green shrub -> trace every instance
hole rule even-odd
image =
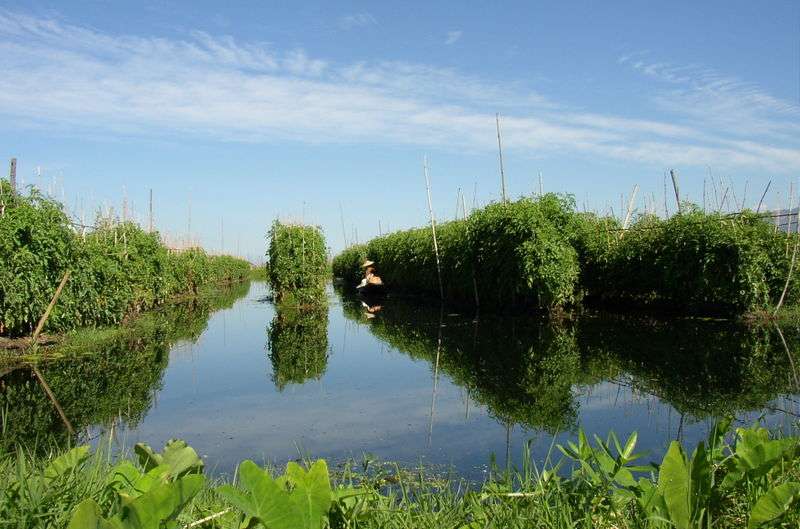
[[[778,231],[751,212],[735,218],[693,210],[663,220],[653,216],[641,217],[627,232],[613,232],[610,237],[598,234],[602,229],[595,219],[596,232],[584,238],[582,283],[586,293],[602,303],[620,303],[661,306],[684,313],[738,314],[774,306],[784,287],[791,259],[789,244],[793,244],[793,237]],[[796,280],[791,283],[790,299],[796,299],[799,284]]]
[[[315,226],[289,225],[274,221],[268,235],[270,242],[268,253],[269,280],[276,300],[281,302],[290,297],[297,303],[302,305],[319,303],[325,299],[325,286],[328,274],[327,261],[327,250],[321,229]]]
[[[164,246],[157,233],[148,233],[132,222],[118,223],[99,217],[96,229],[82,237],[75,232],[61,205],[32,189],[27,196],[19,195],[11,198],[8,182],[0,181],[6,205],[0,223],[0,334],[23,335],[31,332],[46,308],[58,284],[68,269],[72,274],[44,329],[53,332],[63,332],[77,327],[116,324],[127,316],[163,304],[169,297],[188,292],[197,293],[199,288],[208,284],[243,280],[249,275],[249,262],[228,256],[210,256],[198,248],[175,253]]]
[[[550,194],[537,199],[524,198],[508,204],[492,204],[471,214],[467,220],[443,223],[437,227],[444,296],[448,302],[466,305],[474,304],[476,287],[481,307],[532,306],[547,308],[568,305],[584,298],[598,306],[666,308],[680,313],[733,315],[766,309],[774,305],[781,294],[788,274],[796,235],[786,235],[750,211],[736,217],[703,213],[695,207],[665,220],[652,216],[641,216],[624,232],[616,218],[577,213],[572,198]],[[427,227],[393,233],[347,249],[332,260],[334,274],[350,282],[358,281],[360,260],[366,257],[375,261],[380,275],[391,289],[421,292],[438,297],[439,287],[431,230]],[[794,273],[787,299],[796,301],[800,292],[800,275]]]
[[[465,221],[453,221],[436,225],[444,295],[447,301],[464,304],[474,304],[476,286],[481,306],[501,307],[513,304],[550,308],[574,301],[579,275],[577,255],[563,227],[568,224],[573,216],[571,198],[549,194],[537,200],[524,199],[508,204],[494,204],[475,212]],[[365,245],[351,247],[334,259],[334,274],[351,282],[357,279],[359,260],[366,257],[376,262],[379,274],[391,288],[439,296],[439,283],[431,229],[426,227],[397,232],[374,239]]]

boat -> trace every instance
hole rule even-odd
[[[378,296],[386,293],[386,286],[382,283],[363,283],[356,286],[356,289],[358,293],[364,296]]]

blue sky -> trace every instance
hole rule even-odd
[[[573,192],[580,207],[620,213],[620,201],[638,183],[637,211],[663,203],[664,171],[675,167],[683,193],[701,203],[705,178],[723,179],[737,199],[753,206],[768,180],[773,182],[767,203],[772,208],[788,201],[789,186],[800,174],[800,4],[795,1],[749,2],[588,2],[332,3],[238,2],[229,7],[217,2],[45,2],[0,2],[0,83],[0,156],[19,158],[19,176],[63,196],[73,215],[90,217],[99,205],[121,210],[124,196],[137,219],[145,218],[148,189],[154,189],[157,228],[176,238],[187,235],[191,202],[191,233],[209,249],[240,253],[257,260],[264,252],[264,232],[274,217],[322,224],[334,253],[357,237],[361,242],[383,231],[424,224],[428,219],[421,157],[429,155],[435,211],[440,220],[454,217],[459,187],[470,207],[500,197],[494,113],[501,113],[507,186],[512,197],[535,192],[541,171],[545,191]]]

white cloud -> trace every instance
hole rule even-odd
[[[493,112],[501,110],[505,147],[521,153],[631,160],[662,166],[676,164],[723,167],[745,167],[787,173],[800,169],[800,148],[790,120],[796,109],[756,89],[706,76],[703,84],[684,86],[681,71],[658,65],[633,66],[649,75],[672,79],[683,92],[662,91],[657,102],[662,108],[681,107],[678,121],[639,119],[572,109],[516,83],[495,83],[434,66],[394,62],[338,64],[315,58],[300,49],[284,51],[259,42],[243,43],[231,38],[196,32],[183,39],[115,36],[68,24],[0,11],[0,113],[8,126],[57,128],[75,134],[191,135],[232,141],[267,142],[286,139],[313,143],[360,142],[404,144],[488,153],[496,149]],[[750,121],[734,131],[729,125],[709,126],[708,116],[687,103],[700,96],[704,105],[733,112],[728,99],[738,97],[749,109],[737,111]],[[750,125],[758,126],[754,133],[748,133]]]
[[[346,30],[374,25],[376,25],[377,21],[374,16],[366,12],[346,15],[339,18],[339,27]]]
[[[445,43],[447,45],[451,45],[458,41],[462,36],[463,32],[459,30],[447,31]]]

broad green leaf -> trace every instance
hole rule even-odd
[[[219,487],[217,491],[221,496],[248,515],[259,520],[262,524],[271,529],[290,529],[302,527],[302,519],[298,511],[289,500],[289,492],[275,480],[264,470],[250,460],[246,460],[239,465],[238,473],[244,492],[230,486]]]
[[[194,496],[202,489],[205,479],[202,475],[189,475],[171,482],[159,484],[140,496],[123,508],[123,512],[118,518],[125,529],[159,529],[162,523],[175,517]]]
[[[84,462],[89,456],[90,447],[87,444],[70,450],[64,454],[54,459],[44,470],[44,477],[46,481],[52,480],[59,476],[64,475],[72,471]]]
[[[773,488],[764,495],[758,499],[752,510],[748,526],[750,528],[754,528],[764,523],[775,519],[786,513],[793,503],[800,499],[800,483],[796,482],[788,482]]]
[[[286,475],[291,480],[294,487],[290,494],[290,498],[293,504],[297,505],[303,519],[304,524],[302,527],[310,529],[317,529],[321,526],[330,509],[332,498],[329,475],[327,465],[324,460],[317,460],[307,471],[294,462],[287,464]]]
[[[86,499],[79,504],[75,509],[67,529],[119,529],[122,527],[118,523],[106,520],[102,516],[100,508],[94,500],[90,499]]]
[[[680,443],[673,440],[660,466],[658,482],[658,491],[664,500],[669,518],[678,529],[689,529],[691,521],[691,504],[690,500],[691,488],[690,470]]]
[[[139,458],[140,464],[148,471],[160,465],[167,465],[169,468],[169,473],[171,477],[176,478],[188,473],[198,473],[202,472],[204,465],[203,461],[199,457],[194,449],[187,445],[186,441],[173,439],[167,442],[162,453],[156,453],[149,445],[142,443],[137,443],[134,449]]]

